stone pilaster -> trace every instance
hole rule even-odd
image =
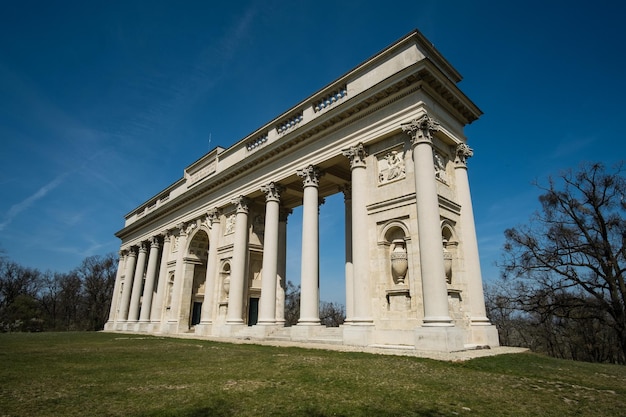
[[[452,326],[452,321],[449,315],[443,255],[443,245],[441,236],[438,197],[433,160],[432,134],[439,129],[439,124],[427,115],[423,116],[408,123],[402,125],[402,129],[410,136],[413,153],[417,210],[417,215],[421,274],[423,290],[424,317],[423,326]]]
[[[343,154],[349,159],[351,170],[351,220],[353,276],[353,315],[350,320],[353,325],[360,324],[371,325],[373,321],[371,314],[371,301],[369,275],[369,261],[367,212],[367,181],[366,160],[367,154],[362,143],[350,148],[343,150]]]
[[[320,325],[319,312],[319,209],[318,190],[321,173],[318,167],[310,165],[306,168],[297,171],[297,175],[303,179],[304,194],[303,199],[302,242],[301,271],[301,300],[299,325]]]
[[[258,324],[276,324],[276,287],[278,267],[278,260],[280,195],[285,188],[280,185],[272,182],[260,189],[266,194],[266,207],[263,249],[261,296],[259,303],[259,311]]]
[[[246,281],[245,273],[248,256],[248,216],[250,200],[247,197],[241,196],[232,201],[236,206],[236,212],[234,236],[234,242],[231,275],[230,288],[228,301],[227,324],[243,324],[243,304],[244,288]]]
[[[154,288],[154,286],[156,279],[158,258],[161,245],[158,237],[151,237],[150,244],[150,252],[148,258],[148,265],[146,273],[146,280],[143,292],[143,296],[140,314],[139,322],[149,322],[150,320],[151,311]]]

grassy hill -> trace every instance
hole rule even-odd
[[[352,416],[623,416],[626,412],[626,367],[563,361],[527,353],[480,358],[462,362],[445,362],[419,358],[252,345],[237,345],[196,340],[99,333],[41,333],[37,334],[0,334],[0,416]]]

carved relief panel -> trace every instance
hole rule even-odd
[[[406,177],[405,160],[405,152],[400,148],[396,148],[384,153],[382,153],[377,156],[378,180],[379,185],[383,185],[390,182],[400,180]]]

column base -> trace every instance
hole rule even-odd
[[[162,327],[161,322],[157,322],[153,321],[154,322],[150,322],[148,328],[150,333],[160,333],[162,332],[161,327]]]
[[[321,322],[320,319],[310,318],[312,319],[302,319],[298,320],[297,325],[298,326],[321,326]]]
[[[210,336],[212,332],[212,327],[213,323],[211,322],[202,322],[196,325],[195,326],[195,333],[196,335],[205,336]]]
[[[225,323],[223,324],[213,324],[212,329],[213,336],[230,338],[228,337],[237,337],[237,334],[243,330],[249,328],[244,323],[238,324]]]
[[[450,352],[457,351],[465,350],[465,342],[466,331],[455,327],[421,327],[414,330],[415,340],[415,348],[419,350],[436,351]]]
[[[473,326],[490,326],[491,324],[490,320],[486,317],[470,317],[470,324]]]
[[[373,320],[372,318],[354,317],[350,319],[349,325],[354,326],[372,326],[374,325]]]
[[[140,321],[137,326],[137,330],[140,332],[149,332],[150,330],[150,323],[147,321]]]
[[[373,344],[373,332],[374,328],[370,325],[362,325],[362,323],[355,323],[353,320],[352,325],[343,328],[343,344],[357,346],[368,346]]]
[[[497,329],[495,325],[471,325],[469,330],[470,332],[470,341],[467,347],[481,347],[485,346],[494,347],[500,346],[498,333]]]
[[[139,330],[139,323],[135,321],[131,322],[128,322],[124,323],[123,330],[125,331],[134,332],[138,332]]]
[[[422,327],[454,327],[454,324],[449,316],[428,316],[424,317]]]
[[[254,326],[259,326],[257,325],[264,326],[276,326],[277,324],[278,323],[274,320],[258,320],[257,324]]]

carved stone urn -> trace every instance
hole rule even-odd
[[[402,239],[394,239],[392,242],[393,247],[390,256],[391,262],[392,276],[396,284],[404,284],[406,275],[408,270],[408,258],[407,254],[405,241]]]

